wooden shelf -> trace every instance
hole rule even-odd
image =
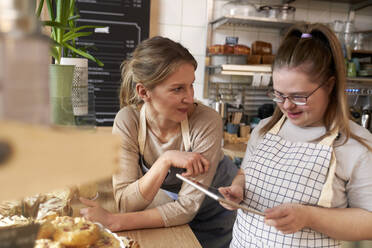
[[[366,83],[372,83],[372,77],[347,77],[347,81],[351,82]]]
[[[372,50],[353,50],[351,51],[352,55],[356,55],[356,57],[367,57],[372,56]]]

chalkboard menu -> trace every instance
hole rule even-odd
[[[143,40],[149,37],[150,7],[150,0],[77,0],[76,4],[80,13],[80,17],[77,22],[77,26],[84,25],[98,25],[102,28],[96,28],[93,35],[79,38],[76,43],[80,47],[88,47],[89,52],[104,63],[104,67],[100,67],[93,62],[89,61],[88,75],[89,81],[90,96],[94,96],[94,110],[96,125],[101,126],[112,126],[114,118],[120,107],[118,98],[119,92],[121,75],[120,68],[122,61],[129,57],[136,46]]]

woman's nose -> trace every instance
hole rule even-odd
[[[194,101],[194,92],[193,88],[188,90],[187,90],[186,94],[183,101],[185,102],[183,103],[188,103],[192,104]]]
[[[296,107],[297,105],[292,102],[289,98],[285,98],[284,102],[283,103],[283,108],[286,109],[292,109]]]

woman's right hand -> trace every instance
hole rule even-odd
[[[187,169],[186,170],[186,172],[182,173],[182,177],[183,176],[189,177],[188,176],[194,177],[198,175],[202,174],[208,171],[210,166],[210,162],[199,153],[193,152],[183,152],[175,150],[168,150],[170,151],[166,151],[163,155],[163,157],[167,162],[167,164],[174,167]]]
[[[233,184],[234,185],[232,185],[228,187],[221,187],[218,189],[221,194],[227,199],[236,203],[239,203],[243,200],[244,194],[243,188],[241,186]],[[230,205],[220,202],[221,205],[225,208],[229,210],[235,210],[238,208],[233,207]]]

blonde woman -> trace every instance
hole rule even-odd
[[[82,199],[91,208],[83,209],[82,214],[90,220],[98,221],[114,231],[146,228],[176,226],[188,223],[203,247],[226,247],[230,244],[232,227],[236,215],[236,211],[228,211],[190,186],[184,184],[174,175],[181,172],[186,176],[194,176],[202,183],[216,187],[230,185],[238,169],[229,159],[225,158],[221,149],[222,129],[222,121],[217,112],[210,108],[194,101],[193,85],[197,63],[188,50],[178,43],[162,37],[154,37],[143,42],[136,48],[131,59],[124,63],[122,69],[122,87],[120,93],[121,109],[115,119],[113,132],[121,135],[123,142],[123,152],[121,162],[121,171],[113,177],[114,194],[120,214],[109,213],[93,202]]]
[[[269,94],[276,103],[277,107],[272,117],[264,120],[255,128],[251,136],[242,165],[243,170],[238,173],[231,186],[219,190],[227,197],[235,201],[240,202],[265,213],[265,217],[253,215],[239,210],[233,231],[233,239],[229,247],[340,247],[340,240],[353,240],[372,239],[372,136],[369,131],[350,120],[349,111],[345,95],[346,82],[344,60],[339,41],[329,28],[320,24],[303,24],[291,27],[278,50],[273,66],[273,89]]]

